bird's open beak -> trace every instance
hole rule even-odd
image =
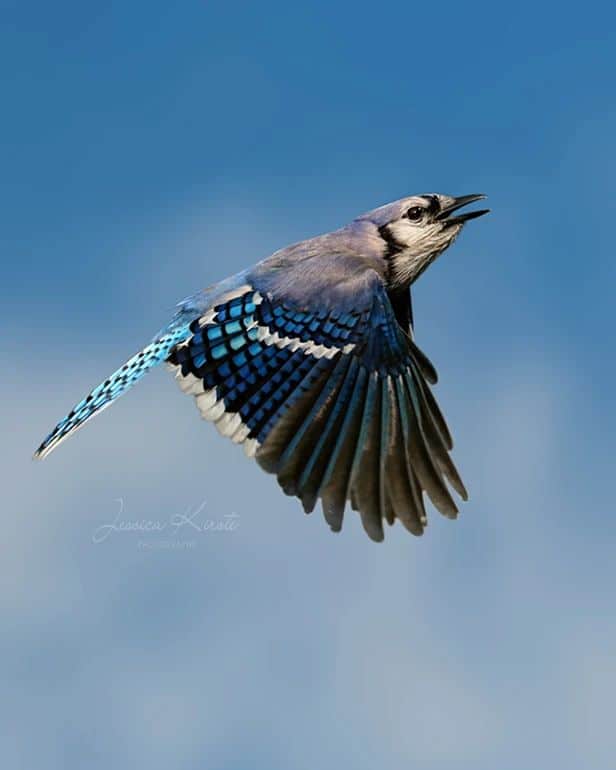
[[[444,228],[456,224],[462,224],[470,220],[489,213],[490,209],[486,209],[471,211],[454,216],[449,216],[454,212],[467,205],[486,198],[485,194],[472,194],[454,198],[451,204],[441,209],[436,218],[437,221],[443,221]]]

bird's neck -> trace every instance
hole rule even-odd
[[[387,265],[387,278],[388,286],[397,291],[403,291],[409,288],[436,258],[439,252],[428,252],[424,254],[417,254],[408,249],[400,248],[394,253],[390,253],[386,255]]]

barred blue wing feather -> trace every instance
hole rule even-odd
[[[427,384],[437,378],[433,367],[398,321],[380,277],[375,274],[362,282],[364,291],[355,295],[354,310],[324,309],[316,303],[302,305],[247,284],[243,293],[221,302],[190,324],[190,335],[172,350],[169,359],[183,390],[195,396],[203,417],[214,422],[221,433],[243,446],[265,470],[276,475],[284,492],[299,497],[308,513],[320,498],[326,519],[333,530],[340,530],[347,501],[359,512],[365,529],[373,540],[383,539],[383,518],[391,524],[397,517],[413,534],[421,534],[426,523],[424,491],[440,511],[451,518],[458,513],[447,482],[465,499],[466,492],[449,456],[451,439]]]

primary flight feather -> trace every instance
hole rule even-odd
[[[484,209],[459,213],[459,209],[486,196],[427,194],[408,197],[363,214],[341,229],[283,248],[255,266],[183,300],[171,322],[146,346],[73,408],[36,450],[35,458],[42,458],[131,387],[155,365],[165,362],[174,372],[182,391],[195,397],[200,413],[269,472],[275,474],[285,494],[298,496],[309,513],[320,499],[326,521],[334,531],[340,531],[347,501],[358,511],[367,534],[375,541],[383,540],[383,523],[399,519],[410,532],[420,535],[427,523],[424,493],[444,516],[455,517],[458,511],[451,490],[466,500],[467,492],[451,459],[452,438],[430,388],[437,380],[435,368],[414,342],[410,286],[453,241],[467,221],[488,212]]]

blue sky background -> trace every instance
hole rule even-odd
[[[616,752],[613,712],[616,666],[613,458],[615,153],[614,11],[602,2],[558,7],[551,3],[388,3],[56,2],[0,1],[0,235],[3,346],[1,555],[0,734],[2,765],[8,768],[311,768],[486,770],[613,768]],[[455,456],[472,495],[456,524],[432,514],[426,537],[416,540],[396,525],[381,546],[369,542],[352,514],[335,537],[316,513],[309,518],[233,446],[208,426],[164,371],[156,372],[43,464],[31,463],[31,452],[60,416],[167,321],[177,300],[262,258],[281,245],[339,226],[364,210],[407,194],[434,190],[455,194],[486,191],[494,214],[469,226],[454,248],[423,276],[415,293],[416,337],[442,375],[437,394],[457,439]],[[216,521],[237,513],[234,532],[147,536],[120,532],[94,544],[94,531],[115,517],[122,498],[125,518],[166,521],[189,510]]]

